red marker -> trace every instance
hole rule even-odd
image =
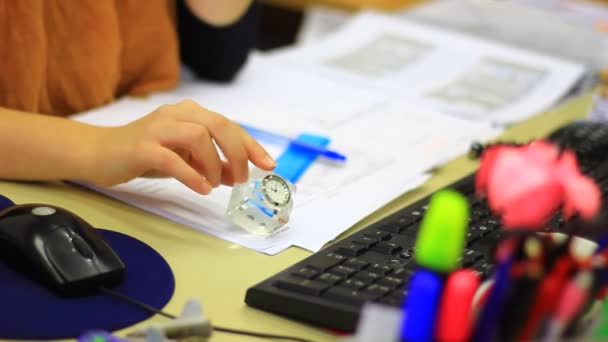
[[[441,300],[437,325],[435,336],[438,341],[468,341],[472,330],[473,314],[473,304],[474,296],[479,286],[480,280],[477,274],[471,270],[467,269],[463,269],[455,272],[449,276],[444,288]]]
[[[532,306],[525,323],[524,327],[519,335],[518,341],[529,341],[534,339],[541,325],[543,320],[551,311],[556,305],[556,300],[567,282],[568,275],[574,265],[574,261],[568,256],[564,256],[559,259],[551,272],[541,283],[536,292],[536,299]]]

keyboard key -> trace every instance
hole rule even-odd
[[[484,278],[487,276],[484,273],[478,270],[472,269],[472,273],[476,274],[479,278]]]
[[[367,237],[369,236],[364,236],[352,241],[355,244],[361,245],[366,248],[368,249],[375,245],[379,240],[377,238]]]
[[[403,279],[392,277],[386,277],[379,279],[377,282],[377,284],[389,287],[392,289],[396,288],[404,284],[404,283]]]
[[[411,215],[407,215],[409,216],[403,216],[398,218],[395,222],[401,229],[400,232],[407,231],[408,231],[415,227],[415,224],[420,221],[420,217]]]
[[[474,222],[478,222],[488,216],[488,212],[484,209],[480,208],[475,209],[471,210],[470,216],[473,220]]]
[[[322,257],[313,259],[311,263],[308,264],[308,267],[316,269],[320,271],[324,271],[346,260],[346,257],[338,254],[330,253]]]
[[[392,288],[385,286],[377,284],[374,284],[370,285],[361,292],[368,293],[372,293],[378,297],[381,297],[389,293],[392,289]]]
[[[357,270],[358,271],[364,269],[370,265],[371,264],[363,260],[355,258],[351,258],[344,262],[343,265]]]
[[[320,273],[316,270],[308,267],[302,267],[296,271],[291,273],[292,275],[308,279],[312,279]]]
[[[500,224],[498,220],[496,219],[488,219],[483,222],[483,224],[489,228],[491,230],[495,230],[500,227]]]
[[[275,286],[283,289],[305,294],[317,296],[321,294],[321,292],[329,288],[328,284],[322,282],[294,277],[287,277],[276,281]]]
[[[353,277],[353,278],[369,283],[376,281],[376,280],[381,278],[380,274],[367,271],[361,271],[356,273]]]
[[[365,246],[353,243],[353,244],[348,245],[339,247],[336,251],[336,253],[337,253],[349,256],[358,256],[364,253],[367,249]]]
[[[422,210],[415,210],[410,212],[410,215],[416,219],[417,221],[422,219],[423,214]]]
[[[468,267],[474,264],[483,258],[483,253],[482,253],[478,251],[467,249],[466,248],[463,254],[464,258],[463,259],[463,265],[464,267]]]
[[[386,232],[378,230],[372,230],[372,231],[364,233],[364,236],[370,237],[377,240],[378,241],[382,241],[389,240],[392,236],[392,235]]]
[[[400,253],[399,256],[400,258],[405,259],[409,259],[413,257],[414,256],[407,251]]]
[[[349,267],[339,265],[329,270],[331,273],[347,278],[349,277],[356,272],[356,269]]]
[[[401,306],[402,304],[403,299],[402,296],[388,296],[380,299],[377,301],[379,302],[386,305],[395,306]]]
[[[496,245],[500,242],[503,237],[503,231],[501,230],[495,230],[483,238],[483,243],[489,245],[495,246]]]
[[[469,199],[472,208],[476,208],[484,206],[484,202],[481,198],[474,196],[473,197]]]
[[[368,284],[360,280],[353,279],[349,279],[340,284],[341,287],[343,287],[355,290],[359,290],[366,286]]]
[[[404,229],[398,225],[394,223],[388,223],[379,227],[378,229],[389,233],[399,233]]]
[[[474,231],[469,231],[466,236],[466,246],[469,247],[476,243],[477,242],[481,239],[481,233]]]
[[[374,293],[356,291],[348,288],[338,287],[333,287],[324,293],[323,297],[334,300],[340,302],[353,305],[360,305],[367,301],[372,301],[379,297]]]
[[[471,226],[469,232],[474,232],[479,234],[481,238],[482,237],[483,237],[490,233],[494,229],[492,229],[487,225],[484,223],[479,223],[481,224],[476,224]]]
[[[356,259],[364,261],[370,264],[370,265],[379,262],[377,253],[370,253],[368,252],[356,257]]]
[[[402,248],[401,246],[394,243],[386,242],[387,241],[382,241],[372,248],[372,250],[382,253],[387,254],[393,254],[401,250]]]
[[[401,298],[405,297],[407,295],[408,289],[404,287],[394,289],[390,294],[389,292],[388,296],[392,296],[396,297]]]
[[[400,306],[402,305],[404,300],[407,295],[407,289],[401,288],[399,288],[394,290],[384,297],[379,300],[379,302],[395,306]]]
[[[410,278],[414,272],[414,269],[406,268],[402,268],[395,270],[391,275],[392,278],[395,278],[404,280]]]
[[[319,281],[330,284],[330,285],[334,285],[338,283],[343,280],[343,277],[334,274],[328,273],[324,273],[320,275],[316,280]]]
[[[393,269],[398,269],[406,266],[409,262],[409,260],[407,260],[399,258],[393,258],[386,260],[387,265]]]
[[[393,270],[391,267],[385,265],[377,264],[373,264],[368,270],[368,271],[379,274],[382,276],[384,276],[389,273]]]
[[[483,277],[486,277],[492,274],[494,270],[494,266],[486,262],[481,262],[481,263],[474,265],[473,269],[480,272]]]

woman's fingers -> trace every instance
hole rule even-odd
[[[205,176],[208,182],[214,187],[219,186],[222,178],[222,162],[209,132],[206,127],[194,123],[184,122],[175,122],[162,130],[160,139],[163,146],[173,149],[178,148],[182,151],[181,156],[187,162],[196,170]]]
[[[248,156],[249,160],[255,165],[259,167],[264,170],[269,171],[275,168],[276,162],[259,143],[244,130],[243,131],[243,139],[244,143]]]
[[[179,121],[195,123],[207,127],[213,139],[227,159],[232,176],[234,182],[245,182],[248,178],[248,162],[251,158],[254,164],[265,169],[273,169],[274,163],[263,148],[252,138],[237,124],[221,115],[207,110],[190,100],[186,100],[176,104],[172,110],[172,114]]]
[[[234,175],[233,177],[232,170],[229,164],[223,161],[222,166],[222,174],[221,183],[225,185],[232,186],[235,184]]]
[[[175,152],[167,148],[160,146],[151,146],[146,152],[146,158],[150,169],[156,170],[160,173],[176,179],[188,187],[197,192],[203,194],[208,194],[212,189],[211,184],[198,172],[187,163]]]

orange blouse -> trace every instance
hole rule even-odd
[[[105,104],[122,95],[141,95],[151,91],[170,88],[176,85],[179,75],[179,54],[173,0],[0,0],[0,106],[24,111],[58,115],[67,115]]]

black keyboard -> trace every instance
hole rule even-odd
[[[425,212],[430,195],[380,221],[370,225],[312,255],[292,266],[248,289],[245,300],[248,305],[316,325],[350,332],[355,330],[361,308],[364,302],[371,301],[399,307],[407,294],[408,282],[416,267],[414,243],[421,219]],[[474,195],[474,175],[470,175],[449,186],[467,196],[471,206],[469,231],[466,240],[466,248],[460,264],[475,270],[484,278],[493,272],[492,250],[501,238],[501,228],[499,219],[491,214],[486,204]],[[606,200],[608,191],[608,126],[589,122],[574,122],[553,132],[548,138],[560,145],[575,150],[583,172],[594,177],[599,182]],[[547,230],[559,230],[565,223],[556,215]]]

